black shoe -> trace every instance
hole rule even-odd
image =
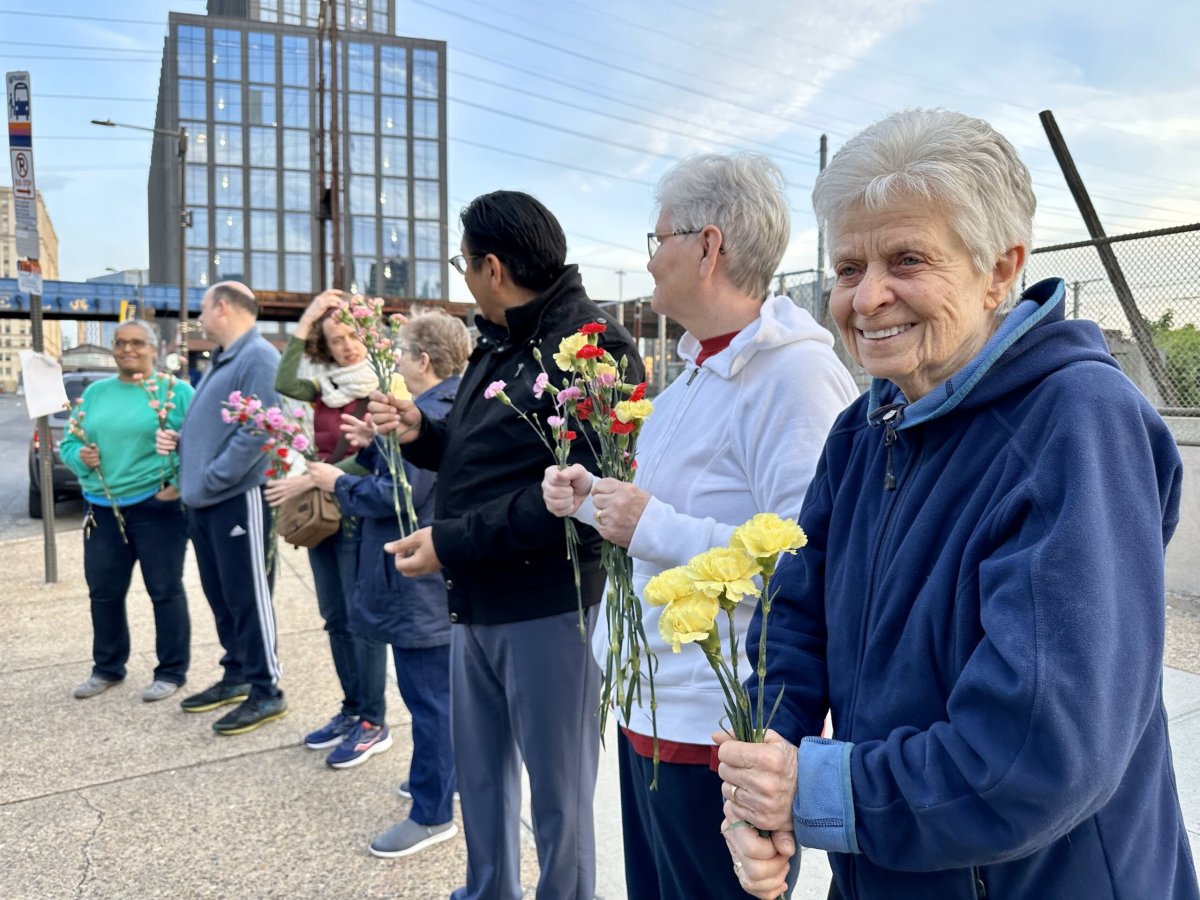
[[[195,694],[190,695],[181,701],[180,706],[186,712],[197,713],[209,711],[231,703],[239,703],[247,699],[249,695],[249,684],[229,684],[223,681],[219,681],[208,688]]]
[[[287,714],[287,702],[282,694],[277,697],[247,699],[240,705],[216,721],[212,727],[218,734],[231,735],[249,732],[270,721],[282,718]]]

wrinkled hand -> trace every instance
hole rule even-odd
[[[408,577],[412,577],[439,572],[442,567],[432,540],[432,528],[427,526],[402,539],[385,544],[384,551],[394,555],[394,563],[398,572]]]
[[[797,789],[797,771],[798,749],[775,731],[768,730],[762,744],[736,741],[724,732],[714,733],[713,740],[718,746],[719,767],[718,773],[724,783],[722,792],[726,799],[725,814],[731,820],[744,819],[762,830],[788,832],[793,830],[792,807]]]
[[[264,494],[270,507],[277,508],[285,501],[312,488],[314,483],[306,471],[305,473],[293,477],[269,480],[264,489]]]
[[[619,546],[628,547],[638,523],[647,505],[651,495],[629,483],[610,478],[603,478],[593,483],[592,494],[598,531],[603,538]]]
[[[777,832],[767,837],[762,837],[756,829],[743,820],[731,819],[727,813],[721,828],[727,844],[740,885],[748,893],[763,900],[776,900],[786,892],[790,860],[795,851],[794,836],[789,832]]]
[[[168,429],[158,429],[156,433],[155,441],[156,451],[159,455],[165,456],[177,450],[179,442],[179,432]]]
[[[329,289],[315,296],[301,316],[296,327],[295,336],[301,339],[306,339],[311,329],[325,314],[328,310],[338,305],[342,301],[343,293],[337,289]]]
[[[315,461],[307,463],[306,472],[316,487],[322,490],[332,492],[337,479],[345,474],[342,470],[331,464]]]
[[[400,443],[408,443],[416,439],[420,432],[422,417],[420,411],[412,401],[402,400],[386,395],[379,391],[371,392],[368,409],[378,433],[384,435],[395,432]]]
[[[359,419],[351,415],[343,413],[340,417],[341,421],[340,430],[348,439],[351,446],[360,449],[369,445],[373,440],[376,434],[373,419],[370,413],[366,413],[363,419]]]
[[[80,449],[79,454],[80,461],[90,468],[95,469],[99,467],[100,463],[100,454],[97,445],[93,444],[88,444]]]
[[[576,512],[591,489],[592,475],[582,465],[574,464],[561,469],[556,464],[546,468],[542,484],[543,499],[548,510],[553,514],[560,517],[567,517]]]

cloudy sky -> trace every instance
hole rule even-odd
[[[823,133],[832,151],[860,128],[900,107],[937,105],[986,118],[1017,145],[1034,176],[1039,202],[1036,241],[1042,245],[1087,237],[1039,123],[1038,111],[1053,110],[1110,235],[1200,221],[1200,3],[1171,0],[1012,0],[1004,5],[976,0],[749,0],[739,5],[670,0],[397,0],[399,32],[448,42],[448,166],[451,242],[457,246],[456,212],[475,195],[499,188],[523,189],[540,197],[560,218],[591,293],[600,300],[649,293],[644,234],[654,222],[653,184],[675,161],[693,152],[745,149],[765,153],[779,162],[789,181],[793,238],[781,268],[790,272],[815,266],[817,237],[808,201]],[[201,0],[134,0],[99,5],[89,0],[0,0],[0,60],[5,70],[30,69],[35,103],[34,135],[38,182],[59,236],[61,276],[69,280],[147,264],[146,185],[149,137],[90,127],[92,117],[151,126],[167,10],[203,13]],[[450,298],[469,299],[461,279],[451,270]]]

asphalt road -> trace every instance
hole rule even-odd
[[[38,537],[43,534],[43,522],[28,517],[28,491],[29,487],[28,464],[29,445],[36,424],[29,417],[22,397],[7,393],[0,395],[0,540]],[[83,505],[78,499],[60,502],[56,507],[55,525],[60,541],[75,539],[68,536],[64,537],[64,532],[79,532],[82,523]]]

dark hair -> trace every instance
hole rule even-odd
[[[336,365],[336,361],[333,356],[324,333],[324,324],[332,318],[335,310],[331,309],[326,311],[310,330],[305,342],[304,352],[306,357],[315,363],[330,366]]]
[[[514,282],[521,287],[539,292],[549,287],[563,272],[567,250],[566,237],[558,220],[539,200],[525,193],[514,191],[496,191],[476,198],[460,214],[464,244],[474,258],[494,254],[507,268]],[[477,269],[477,260],[472,258],[469,263]]]
[[[212,298],[214,303],[222,301],[238,307],[256,317],[259,311],[258,305],[252,292],[241,283],[227,281],[215,284],[212,288]]]

